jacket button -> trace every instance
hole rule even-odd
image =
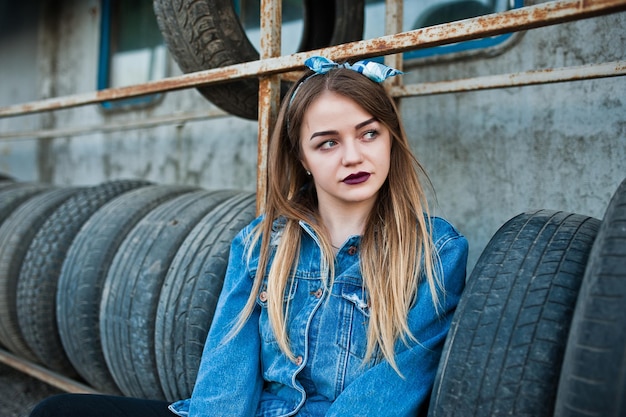
[[[303,360],[302,356],[298,356],[295,360],[295,364],[299,366],[302,364]]]
[[[351,255],[355,255],[357,251],[357,247],[355,246],[350,246],[348,249],[348,254]]]
[[[267,295],[266,291],[262,291],[259,295],[259,298],[261,302],[266,302],[267,300]]]

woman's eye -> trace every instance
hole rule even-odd
[[[378,135],[378,131],[374,130],[370,130],[366,132],[365,132],[363,136],[363,138],[367,140],[371,140],[377,137]]]
[[[320,150],[321,149],[329,149],[335,146],[336,146],[337,142],[334,140],[328,140],[323,142],[319,145]]]

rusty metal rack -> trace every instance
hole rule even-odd
[[[402,69],[402,52],[526,30],[619,12],[626,10],[626,0],[558,0],[512,10],[405,32],[401,32],[402,12],[402,0],[386,0],[386,36],[284,56],[280,55],[281,0],[261,0],[261,48],[259,60],[177,76],[126,87],[114,88],[20,104],[0,107],[0,117],[11,117],[88,105],[106,101],[198,87],[243,78],[259,77],[258,155],[257,160],[257,211],[263,211],[266,188],[267,153],[269,138],[278,110],[280,98],[280,80],[292,72],[304,70],[304,60],[313,55],[323,55],[335,60],[372,57],[384,55],[386,64]],[[427,95],[540,84],[626,75],[626,61],[613,62],[571,67],[546,69],[457,80],[402,85],[400,77],[388,87],[391,95],[398,98],[419,95]],[[0,140],[24,137],[50,137],[99,131],[132,129],[226,115],[222,111],[201,113],[175,115],[113,126],[92,126],[47,130],[0,133]],[[0,361],[66,391],[75,392],[94,392],[91,388],[10,354],[0,349]]]

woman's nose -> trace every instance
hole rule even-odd
[[[358,142],[355,140],[351,140],[349,141],[345,141],[344,143],[342,163],[345,165],[353,165],[362,162],[363,158],[362,151],[359,146]]]

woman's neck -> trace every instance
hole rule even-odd
[[[364,205],[337,206],[321,205],[319,207],[321,219],[329,235],[330,243],[333,247],[338,248],[351,236],[363,234],[368,217],[372,208],[370,204]]]

